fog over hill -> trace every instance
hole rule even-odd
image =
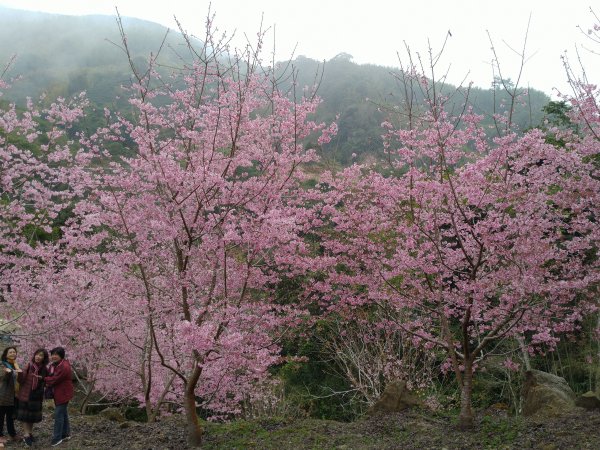
[[[11,76],[20,76],[12,94],[17,97],[24,95],[35,96],[43,90],[52,95],[67,95],[86,90],[92,100],[98,103],[110,103],[120,85],[129,81],[129,68],[125,54],[119,47],[121,39],[115,17],[105,16],[70,16],[14,10],[0,7],[0,62],[5,63],[15,54],[16,59],[10,71]],[[142,63],[152,52],[156,53],[167,31],[162,25],[134,18],[123,18],[123,24],[127,31],[129,47],[133,53]],[[166,44],[175,50],[183,44],[180,34],[171,32],[167,37]],[[165,51],[162,58],[168,62],[176,57],[174,51]]]
[[[130,71],[126,56],[118,46],[121,40],[115,16],[69,16],[16,10],[0,7],[0,65],[4,65],[14,55],[18,56],[8,72],[9,77],[20,76],[10,93],[10,98],[21,100],[27,96],[35,97],[45,91],[51,97],[68,96],[85,90],[92,102],[98,106],[115,105],[115,97],[122,95],[121,86],[129,83]],[[324,101],[317,114],[317,120],[332,121],[338,116],[339,134],[323,151],[324,155],[346,165],[355,158],[361,159],[366,155],[381,151],[381,123],[384,119],[384,110],[400,103],[401,91],[397,78],[398,69],[373,65],[353,63],[351,55],[343,53],[323,63],[306,56],[298,56],[292,63],[299,86],[310,85],[320,78],[319,94]],[[169,31],[162,25],[134,18],[123,18],[123,23],[136,64],[143,65],[151,53],[155,54],[167,33],[167,39],[158,61],[169,67],[179,67],[184,63],[186,55],[185,42],[177,31]],[[515,122],[522,128],[538,125],[542,117],[541,108],[551,99],[541,91],[530,89],[527,107],[517,111]],[[469,98],[476,111],[488,116],[506,95],[500,90],[473,88]],[[455,87],[446,85],[446,92],[451,92]]]

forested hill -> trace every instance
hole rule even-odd
[[[382,152],[381,125],[390,110],[404,102],[404,88],[402,84],[399,69],[366,64],[360,65],[352,62],[351,55],[343,53],[323,64],[323,76],[318,92],[324,101],[319,112],[324,120],[334,120],[339,113],[339,132],[336,140],[331,143],[328,154],[332,155],[346,165],[355,153],[358,159],[364,159],[365,153]],[[485,89],[474,87],[469,92],[469,101],[476,112],[485,116],[488,123],[492,123],[491,115],[495,111],[500,111],[502,103],[507,104],[511,99],[501,87]],[[520,105],[515,111],[514,121],[522,130],[539,125],[543,117],[542,109],[550,100],[549,96],[538,90],[530,89],[526,106]],[[293,62],[299,73],[299,85],[311,84],[319,67],[319,62],[305,57],[299,57]],[[442,90],[450,97],[457,87],[450,85],[445,85]],[[458,95],[455,106],[459,107],[464,98]]]
[[[122,95],[121,86],[128,83],[130,74],[126,56],[114,43],[121,43],[115,16],[68,16],[21,11],[0,7],[0,62],[2,66],[16,53],[17,58],[10,72],[11,76],[21,76],[11,93],[14,98],[35,97],[43,91],[47,92],[49,97],[66,96],[85,90],[92,101],[98,106],[115,105],[115,97]],[[318,113],[317,121],[332,121],[338,115],[339,134],[324,150],[325,156],[345,165],[352,161],[352,153],[359,160],[370,154],[381,151],[381,123],[384,119],[386,105],[392,107],[401,101],[401,88],[393,74],[400,70],[381,66],[355,64],[349,54],[341,53],[336,57],[323,63],[300,55],[292,63],[298,71],[298,85],[312,85],[318,72],[324,69],[319,89],[323,102]],[[161,24],[125,17],[123,21],[131,51],[140,65],[152,53],[156,53],[167,31]],[[515,121],[522,129],[539,124],[542,116],[541,109],[550,99],[545,93],[531,89],[529,96],[529,105],[517,111]],[[477,112],[489,116],[506,95],[500,90],[475,88],[471,91],[470,100]],[[171,31],[161,54],[161,62],[167,66],[179,66],[186,54],[180,33]],[[448,93],[454,88],[446,86]]]
[[[120,86],[129,80],[130,73],[125,53],[114,44],[122,44],[115,16],[71,16],[22,11],[0,7],[0,61],[3,66],[15,54],[16,58],[9,75],[21,77],[12,90],[14,96],[35,96],[45,90],[50,98],[72,94],[86,90],[94,103],[109,105],[120,92]],[[123,18],[123,23],[128,35],[128,43],[133,54],[142,62],[153,52],[157,51],[167,31],[162,25],[133,18]],[[175,52],[183,42],[179,33],[170,32],[165,43],[174,50],[161,52],[164,62],[172,62],[177,58]]]

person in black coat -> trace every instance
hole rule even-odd
[[[6,422],[7,431],[9,435],[13,440],[17,439],[16,431],[14,426],[15,404],[15,389],[17,377],[21,370],[16,360],[17,356],[17,351],[16,347],[10,346],[5,348],[0,359],[0,443],[6,440],[4,436],[4,423]]]
[[[48,373],[47,366],[49,362],[49,352],[45,349],[41,348],[36,350],[31,360],[22,372],[18,374],[17,379],[20,385],[19,391],[17,395],[18,402],[16,418],[23,423],[24,433],[23,441],[28,446],[32,446],[34,439],[32,432],[34,423],[39,423],[42,419],[42,407],[44,396],[44,379]]]

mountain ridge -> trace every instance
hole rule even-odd
[[[68,97],[84,90],[93,103],[100,107],[115,106],[115,98],[122,94],[120,87],[129,82],[131,75],[126,55],[118,48],[121,38],[115,16],[99,15],[76,16],[25,11],[0,6],[0,52],[0,67],[16,53],[17,58],[8,76],[21,76],[11,91],[9,98],[21,100],[28,96],[35,97],[45,91],[51,99],[58,96]],[[343,52],[324,63],[324,71],[318,92],[323,101],[315,120],[329,122],[337,119],[339,131],[335,139],[321,150],[323,154],[344,165],[353,161],[381,151],[382,147],[380,123],[385,119],[385,109],[400,102],[398,80],[394,75],[400,72],[399,68],[353,63],[351,55]],[[129,17],[121,17],[135,64],[144,65],[152,52],[156,52],[166,35],[165,47],[160,55],[165,66],[178,67],[183,63],[179,50],[184,49],[186,44],[180,33],[155,22]],[[517,111],[515,122],[523,129],[539,124],[543,116],[541,110],[551,99],[544,93],[531,88],[529,92],[530,107]],[[496,104],[508,95],[500,90],[472,88],[472,106],[486,116],[491,116]],[[306,56],[298,56],[292,62],[300,86],[313,84],[319,77],[315,77],[323,67],[323,63]],[[455,86],[447,85],[447,92],[451,92]]]

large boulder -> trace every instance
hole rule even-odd
[[[368,414],[372,415],[378,413],[389,413],[398,412],[416,406],[421,406],[422,403],[419,398],[409,391],[404,381],[397,380],[389,382],[380,398],[374,403],[368,411]]]
[[[558,416],[570,412],[576,407],[575,402],[575,394],[569,386],[564,378],[546,372],[535,370],[526,371],[526,378],[523,390],[524,404],[522,413],[526,416]]]
[[[576,405],[585,409],[589,410],[600,409],[600,398],[595,392],[589,391],[579,396],[576,400]]]

